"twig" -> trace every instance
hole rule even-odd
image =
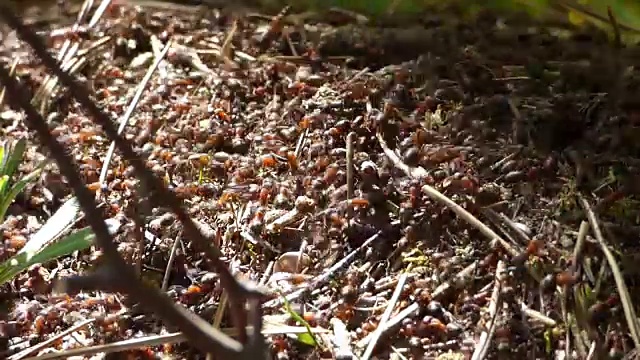
[[[463,269],[451,280],[445,282],[438,286],[434,291],[432,295],[434,299],[438,299],[449,291],[455,285],[465,284],[469,280],[471,279],[471,275],[476,271],[478,263],[474,262],[469,265]]]
[[[204,74],[212,74],[213,72],[201,59],[198,54],[195,50],[191,48],[181,44],[172,44],[172,51],[168,58],[173,61],[181,63],[185,63],[192,67],[198,71]]]
[[[612,271],[613,275],[620,298],[629,330],[636,349],[640,349],[640,324],[638,324],[637,316],[634,309],[632,301],[616,260],[608,247],[600,229],[596,216],[588,203],[582,195],[578,194],[580,202],[587,216],[589,223],[598,242],[603,252]]]
[[[518,150],[504,157],[490,166],[490,170],[494,171],[501,167],[506,162],[511,160],[517,156],[520,152],[520,148],[518,148]]]
[[[590,344],[589,350],[587,355],[586,360],[590,360],[594,359],[596,355],[596,351],[597,345],[595,341],[592,341],[591,346]]]
[[[420,310],[420,304],[415,302],[405,308],[388,321],[382,326],[378,326],[382,329],[382,336],[386,335],[386,333],[393,329],[397,326],[405,319],[411,316],[417,315]],[[356,343],[356,347],[361,348],[365,347],[371,339],[373,333],[369,334]]]
[[[557,5],[558,5],[568,11],[572,11],[586,15],[604,23],[609,19],[595,12],[588,6],[581,4],[581,2],[573,1],[569,2],[565,1],[557,1]],[[619,30],[623,30],[632,33],[636,34],[640,34],[640,29],[634,27],[619,23],[618,26]]]
[[[607,11],[608,19],[612,27],[614,37],[612,47],[612,51],[607,52],[611,59],[612,75],[613,79],[610,82],[611,86],[610,93],[611,103],[614,107],[619,104],[623,81],[623,70],[621,54],[622,45],[620,27],[618,22],[612,11],[611,6],[607,6]]]
[[[517,235],[522,240],[521,243],[523,242],[527,243],[531,240],[529,234],[525,233],[522,229],[518,227],[514,221],[510,219],[506,216],[504,214],[498,213],[491,209],[483,209],[485,212],[494,214],[499,219],[503,221],[506,226]]]
[[[202,44],[209,47],[209,49],[201,49],[199,48],[195,50],[197,54],[211,54],[217,57],[221,57],[220,45],[214,42],[207,41],[206,39],[202,41],[197,44]],[[234,61],[254,62],[258,60],[254,57],[244,52],[234,49],[233,56],[234,54]]]
[[[129,3],[136,6],[157,10],[174,11],[179,11],[189,13],[195,13],[203,10],[208,2],[209,1],[204,1],[202,5],[197,5],[183,4],[171,2],[167,2],[159,0],[125,0],[125,3]]]
[[[227,306],[228,300],[228,296],[227,292],[223,290],[213,319],[212,326],[216,328],[220,328],[220,323],[221,325]],[[206,360],[214,360],[214,354],[210,353],[206,355]]]
[[[586,238],[589,230],[589,223],[586,221],[582,221],[580,225],[576,242],[572,258],[571,270],[574,272],[578,271],[582,258],[584,247],[586,242]]]
[[[523,241],[528,238],[512,221],[502,214],[496,213],[493,209],[487,208],[480,208],[479,210],[482,215],[488,220],[488,223],[493,225],[500,230],[501,233],[516,246],[524,244],[527,244]],[[518,235],[519,239],[510,232],[510,231],[517,232],[515,235]]]
[[[481,232],[490,240],[497,240],[504,249],[512,256],[517,256],[518,252],[514,247],[483,223],[470,213],[459,205],[444,195],[434,188],[428,185],[424,185],[421,190],[432,199],[437,201],[445,205],[459,216]]]
[[[302,269],[301,266],[303,257],[305,254],[306,249],[307,251],[308,241],[306,237],[301,241],[301,242],[296,263],[295,270],[296,273],[300,273]],[[303,229],[307,229],[306,225],[308,221],[308,218],[305,218],[301,223],[299,227],[300,230],[303,231]]]
[[[167,264],[164,275],[161,290],[166,291],[168,287],[169,280],[171,271],[175,260],[175,256],[178,248],[181,241],[181,232],[176,237],[173,244]]]
[[[583,343],[580,337],[580,333],[577,329],[576,323],[571,321],[568,309],[568,295],[570,291],[573,291],[569,285],[564,285],[561,289],[559,286],[557,291],[560,295],[560,303],[563,320],[567,327],[567,332],[565,338],[565,355],[568,360],[572,359],[571,350],[571,335],[572,333],[575,339],[576,350],[580,358],[585,357],[586,353]],[[580,266],[582,252],[586,239],[587,234],[589,229],[589,225],[587,221],[582,221],[579,230],[574,250],[570,267],[570,272],[575,273],[579,270]]]
[[[156,58],[154,63],[149,68],[141,81],[137,87],[136,92],[131,100],[127,109],[121,118],[117,133],[119,135],[123,132],[135,110],[153,74],[172,46],[170,40],[165,46],[160,55]],[[99,181],[101,184],[105,182],[110,162],[115,151],[115,141],[112,141],[106,155],[100,174]]]
[[[134,172],[151,192],[151,201],[161,206],[167,206],[175,213],[179,221],[183,224],[185,233],[199,250],[205,253],[220,276],[221,283],[229,293],[232,300],[232,318],[240,333],[240,341],[246,341],[245,327],[247,323],[247,317],[244,305],[249,298],[262,298],[263,294],[254,288],[250,289],[237,282],[221,259],[221,252],[204,237],[181,206],[181,201],[172,193],[165,188],[161,180],[145,167],[143,162],[134,152],[130,143],[119,135],[108,116],[89,98],[88,91],[78,84],[74,78],[60,69],[55,59],[49,54],[43,40],[21,22],[6,5],[0,5],[0,15],[16,32],[20,39],[28,43],[47,68],[54,73],[69,90],[74,97],[106,132],[110,139],[114,140],[125,159],[133,165]],[[180,322],[188,328],[187,332],[196,339],[200,349],[229,351],[233,349],[240,351],[236,343],[213,329],[185,322],[187,316],[195,318],[183,308],[171,314],[173,323]],[[145,287],[133,286],[138,284],[121,281],[147,303],[157,310],[179,309],[171,305],[168,298],[164,297],[164,307],[161,301],[149,298],[149,292],[143,296],[140,290],[148,291]],[[97,226],[103,228],[101,237],[95,234],[102,248],[113,246],[104,223],[97,216],[93,219],[92,227]],[[64,149],[49,135],[46,125],[39,130],[40,137],[53,147],[49,149],[55,154]],[[112,265],[126,268],[126,264],[122,261],[114,246],[104,253],[112,261]],[[66,176],[72,176],[75,169],[66,155],[56,159],[60,166],[64,165],[67,170]],[[95,208],[93,201],[89,202],[85,200],[83,206],[86,210]],[[214,338],[226,345],[226,349],[221,349],[212,343]],[[4,69],[2,81],[10,81],[17,86]],[[75,189],[86,191],[79,178]],[[21,104],[26,111],[25,104]],[[66,161],[68,164],[59,164]],[[260,324],[254,324],[257,328]]]
[[[489,309],[489,314],[491,318],[488,326],[488,330],[482,332],[479,342],[476,347],[472,356],[471,360],[483,360],[486,356],[489,350],[491,342],[495,332],[497,321],[498,308],[501,303],[501,296],[500,298],[502,283],[501,278],[503,275],[505,269],[505,265],[503,261],[499,261],[496,268],[496,275],[493,292],[490,300]]]
[[[276,262],[275,261],[271,261],[267,266],[258,284],[261,286],[265,285],[267,282],[272,272]]]
[[[328,269],[311,281],[309,283],[306,287],[295,291],[283,297],[279,297],[263,304],[263,308],[273,308],[281,306],[284,304],[284,298],[288,301],[293,301],[302,295],[311,291],[330,279],[337,271],[345,266],[360,252],[367,248],[371,243],[379,238],[382,233],[378,232],[367,240],[360,246],[347,255],[341,260],[335,263],[332,267]]]
[[[444,204],[458,215],[480,231],[491,240],[497,240],[511,256],[516,256],[519,252],[496,233],[459,205],[454,202],[434,188],[428,185],[424,185],[421,190],[432,199]],[[402,162],[400,158],[387,146],[385,141],[380,134],[377,134],[378,139],[385,153],[391,162],[398,168],[406,173],[410,177],[417,179],[427,176],[427,171],[420,167],[410,167]]]
[[[233,37],[237,31],[238,27],[238,20],[234,20],[231,28],[225,38],[220,48],[220,53],[222,57],[224,62],[228,65],[237,66],[237,64],[233,61],[232,50],[232,43]]]
[[[536,320],[549,327],[553,327],[557,326],[557,322],[549,317],[543,314],[536,310],[532,309],[525,304],[525,303],[521,301],[520,303],[521,307],[521,310],[530,318]]]
[[[379,324],[374,333],[366,349],[360,359],[363,360],[368,360],[372,354],[375,347],[382,333],[382,328],[389,318],[402,292],[405,283],[407,278],[407,273],[402,273],[399,278],[396,287],[392,296],[385,311],[382,315]]]
[[[505,251],[514,258],[520,253],[505,240],[487,226],[466,210],[431,186],[429,185],[424,185],[421,191],[432,199],[445,205],[459,216],[481,232],[491,241],[495,240],[498,241]],[[391,162],[398,168],[404,171],[408,176],[416,179],[420,179],[428,175],[426,170],[420,167],[410,167],[402,162],[400,158],[389,148],[379,132],[377,137],[385,153]],[[537,282],[541,282],[542,276],[529,266],[526,266],[528,272]]]
[[[205,321],[182,307],[174,305],[168,297],[152,287],[138,281],[131,268],[121,258],[105,224],[99,213],[95,211],[96,205],[91,192],[84,185],[79,175],[78,168],[60,143],[51,135],[44,119],[31,105],[28,93],[21,84],[11,77],[3,66],[0,70],[0,79],[8,89],[8,94],[12,104],[16,108],[20,107],[27,113],[27,123],[49,149],[52,156],[73,189],[108,263],[109,270],[118,272],[117,280],[113,283],[157,313],[168,322],[176,325],[187,334],[190,340],[196,347],[205,352],[216,351],[229,355],[241,353],[244,349],[241,344],[209,326]],[[170,206],[184,225],[187,232],[211,257],[225,287],[234,292],[237,302],[235,321],[243,341],[246,337],[245,329],[246,319],[242,300],[246,299],[245,295],[250,294],[257,296],[258,290],[247,290],[237,283],[219,257],[220,251],[210,248],[208,243],[185,212],[181,208],[177,200],[150,171],[145,168],[141,160],[134,152],[129,142],[119,136],[111,121],[90,99],[87,91],[82,89],[70,75],[61,70],[56,61],[48,52],[42,39],[20,21],[6,5],[0,5],[0,15],[16,32],[21,39],[29,44],[48,69],[52,71],[99,123],[117,144],[124,155],[133,164],[139,176],[148,184],[150,189],[156,190],[161,196],[154,196],[155,200]],[[249,347],[248,352],[257,350]],[[257,327],[262,324],[253,324]]]
[[[397,357],[401,360],[408,360],[408,358],[401,354],[400,349],[399,349],[393,346],[391,346],[391,349]]]
[[[8,360],[18,360],[22,359],[31,354],[37,351],[41,350],[54,343],[60,339],[90,324],[96,321],[94,319],[87,319],[65,330],[38,344],[24,350],[20,352],[9,357]]]
[[[296,144],[295,152],[294,153],[296,157],[296,159],[299,159],[302,153],[303,146],[306,139],[310,131],[308,128],[306,130],[301,133]]]
[[[381,134],[377,132],[376,136],[385,154],[389,159],[396,167],[404,172],[410,177],[416,179],[421,179],[427,177],[428,175],[427,171],[421,167],[411,167],[402,162],[400,158],[394,151],[389,148]]]
[[[351,84],[357,80],[365,74],[369,72],[371,70],[367,67],[365,67],[355,74],[350,78],[346,81],[346,85],[350,85]]]
[[[578,327],[576,318],[569,313],[567,315],[568,320],[566,323],[571,331],[571,333],[573,336],[575,345],[574,348],[577,353],[578,357],[576,358],[581,359],[586,358],[587,352],[586,345],[588,341],[586,333],[583,337],[583,333],[579,327]]]
[[[523,122],[522,116],[516,105],[511,98],[507,98],[508,105],[513,115],[512,136],[512,143],[517,144],[519,139],[522,132]]]
[[[353,199],[354,195],[354,149],[356,136],[356,132],[350,132],[346,138],[346,170],[347,192],[347,200]],[[351,216],[353,213],[353,208],[349,206],[348,211]]]
[[[60,143],[50,134],[45,121],[30,103],[28,95],[22,85],[11,77],[3,66],[0,70],[0,79],[5,85],[8,90],[7,94],[11,103],[22,107],[27,116],[26,120],[30,128],[36,131],[42,142],[46,144],[64,176],[68,179],[85,214],[87,220],[95,234],[97,240],[111,266],[111,271],[117,269],[120,286],[145,305],[154,310],[171,323],[179,325],[181,329],[187,333],[196,346],[203,350],[214,349],[225,353],[242,351],[241,345],[233,340],[222,337],[207,325],[205,321],[196,317],[185,309],[175,305],[168,297],[164,296],[155,289],[137,281],[132,269],[120,257],[115,245],[112,241],[107,226],[99,213],[95,211],[96,205],[92,194],[84,185],[81,179],[76,165]],[[5,16],[10,10],[1,8]]]
[[[356,133],[351,131],[346,138],[346,162],[347,190],[347,199],[352,199],[354,195],[354,152]]]
[[[137,349],[168,344],[179,343],[187,341],[187,337],[181,332],[167,334],[155,335],[120,341],[108,344],[80,348],[54,353],[40,355],[33,357],[23,359],[26,360],[36,360],[65,359],[77,356],[86,356],[101,353],[111,353]],[[299,326],[293,326],[282,325],[268,329],[262,330],[262,335],[285,334],[297,334],[308,333],[309,330],[305,327]],[[237,330],[232,328],[225,328],[220,331],[229,336],[237,336]],[[318,328],[311,328],[311,333],[328,333],[328,329]]]

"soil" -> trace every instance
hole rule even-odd
[[[639,52],[636,47],[617,44],[599,31],[533,20],[522,14],[503,14],[486,10],[471,19],[446,10],[417,18],[372,20],[344,11],[267,14],[248,9],[228,11],[201,6],[134,6],[125,3],[114,5],[91,27],[87,16],[74,31],[72,15],[33,25],[57,52],[67,40],[80,45],[74,72],[99,106],[116,121],[123,117],[150,65],[162,56],[122,134],[180,200],[216,246],[239,279],[259,284],[274,297],[263,306],[270,356],[279,359],[341,359],[366,352],[380,359],[553,358],[622,357],[636,356],[624,305],[637,303],[638,220],[640,105],[637,100]],[[163,288],[172,299],[222,328],[232,327],[217,274],[195,249],[172,212],[152,206],[129,165],[117,151],[105,165],[110,140],[63,87],[40,91],[48,76],[45,68],[26,45],[9,33],[0,49],[0,57],[8,67],[16,60],[16,76],[29,87],[52,132],[74,158],[88,187],[95,191],[103,217],[117,219],[124,225],[115,238],[124,259],[136,267],[145,282]],[[96,248],[33,267],[2,287],[2,353],[11,359],[48,354],[94,358],[205,358],[186,342],[151,342],[153,336],[179,330],[147,313],[126,294],[86,291],[64,294],[53,291],[55,283],[100,267],[102,253]],[[51,165],[15,200],[2,227],[5,245],[1,258],[8,259],[74,194],[55,165]],[[27,174],[47,152],[5,99],[0,127],[5,139],[26,138],[30,147],[19,171]],[[612,250],[630,296],[627,300],[602,250],[602,243]],[[137,338],[144,344],[127,348],[94,347]],[[98,319],[68,335],[60,333],[92,317]],[[302,295],[291,296],[289,311],[278,298],[304,288]],[[313,329],[313,336],[290,314],[296,310]],[[103,165],[109,169],[104,183],[99,180]],[[305,330],[288,335],[285,325]],[[143,237],[137,229],[136,219],[144,223]],[[165,57],[161,51],[170,40],[171,46]]]

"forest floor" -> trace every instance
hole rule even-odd
[[[277,300],[265,303],[265,332],[275,359],[333,359],[366,353],[380,359],[455,359],[480,358],[561,359],[594,356],[633,357],[634,343],[627,324],[638,320],[624,307],[640,303],[638,288],[639,180],[640,105],[637,101],[639,52],[613,44],[600,32],[539,23],[520,15],[502,17],[487,11],[473,20],[446,13],[381,24],[349,12],[263,14],[186,6],[162,8],[123,5],[112,6],[92,25],[87,16],[73,32],[71,18],[36,26],[56,52],[67,41],[79,45],[70,65],[100,107],[118,121],[126,120],[123,132],[156,175],[183,199],[184,206],[224,253],[226,261],[239,278],[254,281],[276,293],[289,294],[300,289],[309,290],[292,299],[288,311]],[[105,218],[117,218],[128,226],[116,238],[123,257],[137,268],[144,280],[164,289],[174,300],[221,327],[231,327],[217,275],[207,266],[173,215],[165,209],[148,207],[131,168],[118,152],[105,164],[110,141],[63,87],[39,91],[49,76],[27,46],[9,35],[0,49],[0,56],[31,89],[52,130],[76,160],[89,187],[95,190]],[[90,358],[204,358],[179,337],[163,336],[174,331],[117,293],[87,292],[66,295],[52,292],[55,279],[88,271],[100,262],[100,251],[94,250],[33,267],[3,287],[3,352],[10,359],[67,357]],[[10,257],[73,193],[54,165],[13,204],[2,228],[5,242],[2,258]],[[24,124],[22,115],[3,105],[0,126],[4,139],[27,138],[30,148],[20,170],[27,173],[46,152]],[[297,325],[290,312],[299,312],[314,332],[286,333],[285,325]],[[611,250],[624,282],[617,281],[601,246]],[[144,218],[144,238],[135,235],[134,217]],[[142,80],[156,60],[159,64],[146,84]],[[98,181],[103,165],[109,170],[103,184]],[[134,95],[141,84],[146,88],[139,100]],[[135,111],[123,117],[132,102]]]

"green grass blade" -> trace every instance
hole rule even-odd
[[[0,265],[0,285],[4,284],[12,279],[18,274],[27,269],[31,266],[38,263],[44,263],[72,253],[76,251],[87,249],[92,245],[94,235],[90,227],[86,227],[78,230],[57,242],[50,244],[33,256],[28,258],[27,253],[20,253],[11,258]]]
[[[54,242],[48,242],[34,253],[30,253],[26,251],[21,251],[13,257],[0,265],[0,286],[9,281],[18,274],[35,264],[48,262],[77,251],[83,250],[89,248],[92,244],[95,237],[91,227],[88,226],[73,232],[69,235],[58,241]],[[121,225],[117,219],[107,219],[105,222],[111,235],[117,232]]]
[[[5,175],[5,171],[4,171],[7,160],[7,155],[9,151],[9,143],[10,142],[6,141],[0,147],[0,176],[1,176]]]
[[[307,332],[298,334],[297,335],[298,340],[303,343],[312,346],[317,346],[317,341],[311,329],[311,327],[297,312],[293,310],[289,302],[283,294],[281,294],[284,302],[284,307],[288,314],[295,320],[304,326],[307,330]]]
[[[9,177],[6,175],[2,175],[4,176],[0,176],[0,198],[2,198],[6,192],[6,188],[8,187],[9,181]]]
[[[5,175],[9,176],[9,178],[13,177],[23,159],[24,154],[26,150],[26,146],[27,144],[25,138],[20,138],[12,145],[8,154],[6,163],[4,164],[3,171]]]
[[[3,190],[0,194],[5,194],[0,199],[0,224],[4,221],[7,210],[11,204],[15,199],[19,193],[23,191],[27,184],[28,184],[37,178],[47,162],[45,161],[35,170],[30,173],[19,180],[13,185],[9,191],[5,193]],[[0,187],[1,188],[7,186],[8,181],[5,181]],[[9,179],[4,177],[3,179]]]
[[[72,253],[72,252],[86,249],[93,244],[94,235],[90,225],[74,232],[60,240],[44,248],[30,259],[27,264],[30,266],[34,264],[47,262]]]
[[[20,253],[26,253],[30,256],[32,256],[49,243],[55,240],[70,225],[76,220],[79,213],[79,204],[76,198],[73,197],[63,204],[56,212],[44,225],[38,232],[31,237],[25,246],[21,249]]]

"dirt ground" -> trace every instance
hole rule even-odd
[[[323,13],[228,11],[196,6],[138,6],[113,4],[94,24],[88,15],[72,30],[75,16],[34,24],[58,53],[67,40],[79,47],[64,60],[104,110],[119,122],[132,102],[138,101],[122,132],[156,174],[164,180],[221,251],[238,278],[253,281],[277,295],[264,305],[266,336],[274,359],[344,359],[366,353],[380,359],[538,359],[635,358],[627,306],[637,304],[638,219],[640,106],[637,101],[639,52],[633,47],[618,46],[598,31],[537,22],[519,14],[504,16],[487,11],[472,20],[448,12],[378,22],[337,8]],[[231,325],[217,274],[208,267],[170,211],[150,207],[130,167],[118,152],[105,164],[110,141],[63,87],[42,88],[48,78],[46,70],[25,45],[8,33],[0,50],[0,57],[31,90],[52,131],[78,162],[87,185],[95,190],[105,218],[118,218],[126,229],[115,237],[123,257],[139,270],[144,281],[161,287],[177,302],[224,329]],[[1,326],[3,355],[14,360],[47,353],[69,358],[205,358],[185,342],[157,337],[177,330],[147,314],[125,295],[90,291],[67,295],[53,292],[54,280],[89,271],[100,265],[100,251],[92,250],[32,268],[2,288],[3,313]],[[15,202],[2,228],[5,242],[2,259],[10,257],[73,193],[53,165]],[[16,112],[3,104],[0,127],[5,139],[24,137],[31,142],[22,172],[34,168],[36,159],[47,154]],[[631,299],[627,298],[602,250],[603,243],[612,251]],[[139,100],[133,96],[153,62],[160,61]],[[100,346],[135,338],[141,339],[135,347]],[[290,314],[297,311],[312,329],[313,336]],[[136,236],[134,219],[145,222],[144,237]],[[297,292],[286,309],[277,296]],[[108,170],[105,182],[98,181],[103,165]],[[297,334],[288,333],[284,326],[296,326]]]

